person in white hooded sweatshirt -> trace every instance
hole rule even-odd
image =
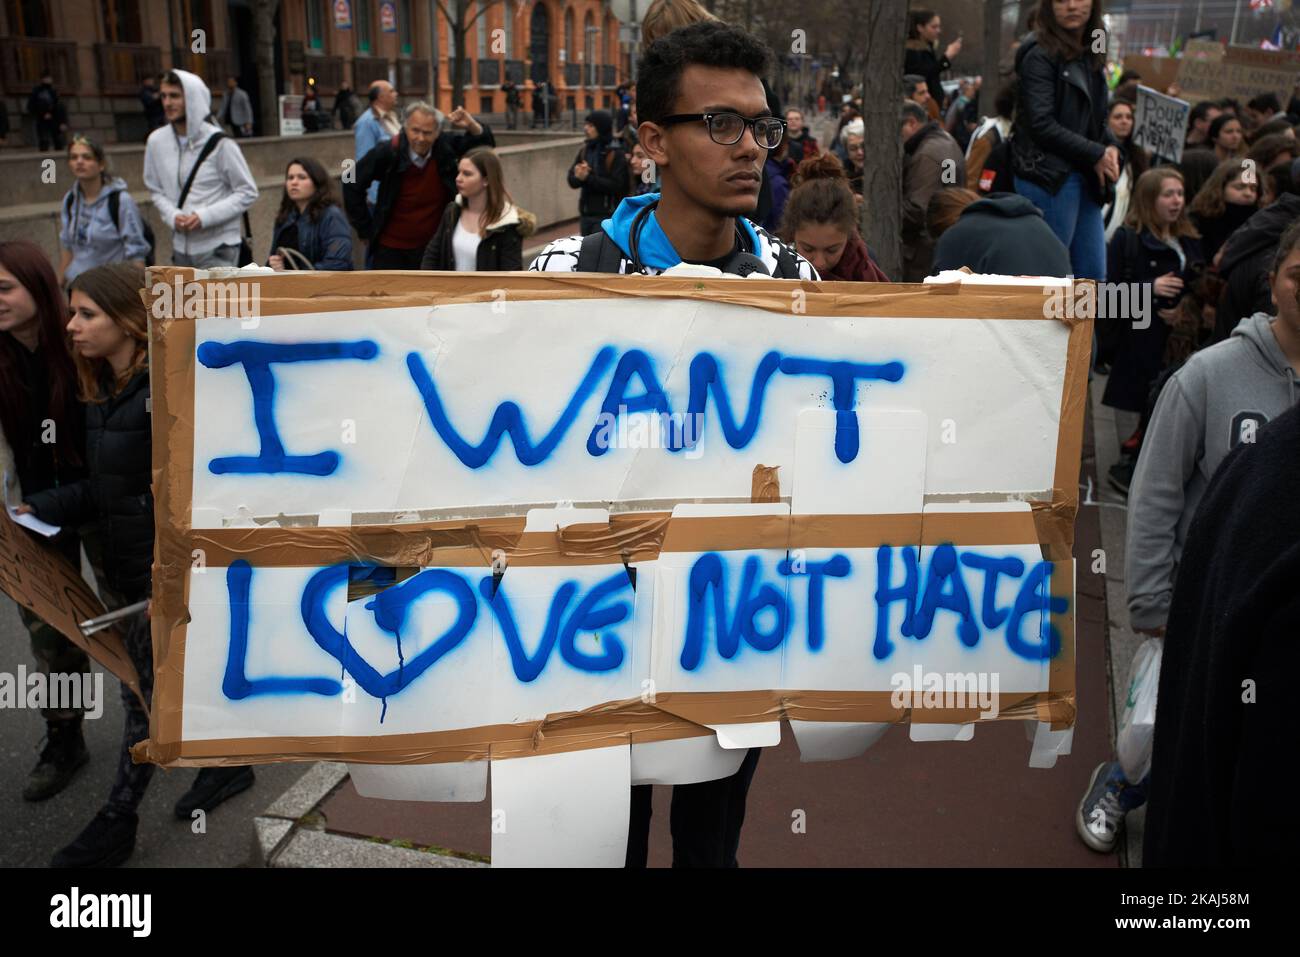
[[[144,163],[144,180],[161,219],[173,229],[173,265],[203,268],[237,265],[241,240],[240,222],[242,214],[256,202],[259,190],[239,147],[210,120],[211,94],[202,78],[179,68],[168,73],[161,84],[161,97],[167,124],[153,131],[148,138]],[[210,138],[219,133],[222,137],[199,167],[183,204],[181,198],[184,186]]]

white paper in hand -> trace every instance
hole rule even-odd
[[[52,537],[58,534],[62,529],[58,526],[51,525],[41,520],[31,513],[19,513],[14,506],[6,506],[10,518],[18,524],[46,537]]]

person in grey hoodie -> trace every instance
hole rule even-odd
[[[82,135],[75,135],[68,149],[68,160],[75,182],[63,199],[60,209],[60,235],[61,255],[58,271],[59,284],[65,286],[86,270],[101,265],[130,260],[144,265],[151,248],[139,210],[129,193],[125,180],[111,176],[104,147]]]
[[[209,138],[222,132],[210,121],[211,95],[203,79],[184,70],[169,71],[161,87],[164,110],[169,124],[154,131],[147,141],[143,178],[162,221],[173,228],[173,265],[203,268],[238,265],[241,237],[240,218],[255,203],[258,193],[256,184],[238,145],[228,137],[218,143],[200,167],[182,209],[179,204],[182,189]]]
[[[1282,236],[1269,273],[1272,300],[1277,316],[1259,312],[1239,324],[1228,339],[1196,353],[1164,384],[1140,453],[1129,496],[1125,568],[1130,622],[1136,632],[1162,639],[1170,608],[1176,571],[1196,509],[1219,465],[1237,445],[1254,442],[1260,427],[1300,403],[1300,223],[1293,224]],[[1096,770],[1075,818],[1080,837],[1096,851],[1113,849],[1127,812],[1146,802],[1146,782],[1128,782],[1117,762],[1103,762]]]

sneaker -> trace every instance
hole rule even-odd
[[[73,842],[56,853],[50,863],[51,868],[77,868],[108,867],[120,865],[128,859],[134,850],[138,821],[136,813],[115,812],[104,807]]]
[[[173,809],[177,819],[190,820],[195,810],[202,810],[207,814],[227,799],[251,787],[255,780],[253,769],[247,766],[201,768],[192,786],[178,801]]]
[[[1125,811],[1121,804],[1121,794],[1125,785],[1116,763],[1103,762],[1094,770],[1087,792],[1079,804],[1076,816],[1076,828],[1081,839],[1093,850],[1104,853],[1113,851],[1124,826]]]
[[[1108,471],[1108,481],[1112,488],[1127,497],[1135,469],[1135,461],[1128,459],[1123,459],[1110,467]]]
[[[81,719],[48,722],[45,745],[22,793],[23,799],[27,801],[42,801],[56,795],[70,784],[79,769],[89,761],[89,754],[83,738]]]

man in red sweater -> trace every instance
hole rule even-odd
[[[372,244],[372,269],[419,270],[423,252],[439,225],[444,209],[454,198],[456,169],[460,157],[474,147],[496,145],[491,131],[460,106],[448,118],[453,128],[467,130],[462,136],[440,136],[443,115],[427,103],[417,102],[406,107],[403,129],[393,140],[379,143],[359,160],[354,181],[343,184],[345,206],[350,220],[362,240]],[[371,182],[379,182],[378,196],[373,212],[367,208],[366,194]]]

